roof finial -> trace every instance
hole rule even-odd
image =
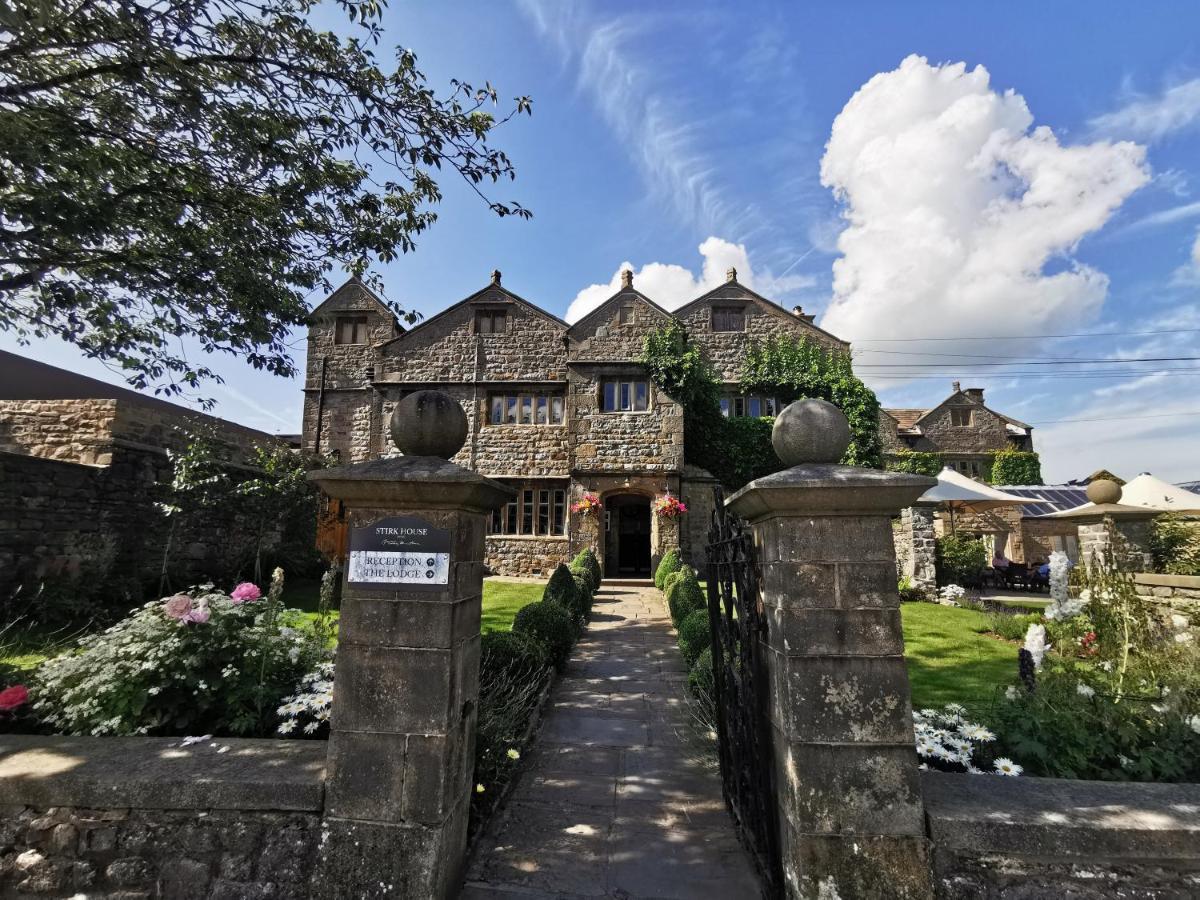
[[[501,271],[498,269],[494,269],[491,274],[491,283],[494,285],[501,285]]]
[[[956,380],[952,382],[953,391],[957,393],[961,391],[961,382]]]
[[[621,273],[621,282],[623,288],[632,288],[633,284],[633,273],[631,269],[624,269]]]
[[[731,266],[727,269],[726,278],[727,282],[736,282],[737,278],[737,271],[735,267]]]

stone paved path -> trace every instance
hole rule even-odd
[[[462,900],[538,900],[542,898],[758,898],[760,889],[750,861],[738,843],[724,805],[712,747],[697,741],[692,731],[685,696],[686,669],[676,645],[662,595],[653,588],[604,586],[597,595],[592,621],[577,646],[556,690],[535,749],[507,806],[478,847],[469,869]]]

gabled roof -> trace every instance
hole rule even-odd
[[[401,331],[405,330],[400,324],[391,308],[363,281],[356,275],[350,278],[335,290],[323,301],[309,313],[310,318],[318,315],[328,305],[336,299],[348,288],[353,286],[359,288],[377,307],[383,313],[394,320]]]
[[[901,422],[901,428],[908,429],[919,428],[921,423],[932,414],[940,410],[953,400],[959,397],[964,399],[971,405],[985,410],[1015,428],[1027,432],[1031,430],[1032,426],[992,409],[985,404],[972,398],[963,390],[956,390],[935,406],[926,410],[890,410],[891,414]],[[899,418],[899,413],[920,413],[917,417],[906,424],[904,419]]]
[[[670,318],[672,314],[635,288],[631,287],[623,287],[611,296],[578,320],[569,326],[569,333],[578,328],[618,301],[633,299],[640,300],[665,318]]]
[[[699,304],[714,299],[719,292],[733,288],[740,292],[743,296],[754,301],[768,311],[793,323],[798,323],[823,335],[849,349],[849,343],[809,321],[799,318],[787,309],[747,287],[733,278],[717,286],[672,312],[674,316],[682,316]]]
[[[570,327],[565,321],[514,293],[501,285],[497,279],[490,284],[428,319],[399,336],[383,343],[379,347],[385,347],[419,333],[429,326],[472,302],[487,299],[485,295],[496,293],[503,295],[503,299],[514,303],[547,320],[566,329]]]

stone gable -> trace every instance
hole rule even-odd
[[[372,378],[376,357],[375,346],[394,338],[401,329],[392,312],[360,281],[352,279],[337,290],[312,313],[308,337],[305,390],[345,388],[359,388]],[[337,343],[337,319],[345,316],[360,316],[366,319],[365,334],[361,343]]]
[[[569,332],[570,342],[569,357],[571,361],[609,361],[622,360],[635,361],[641,359],[646,334],[652,329],[660,327],[672,318],[669,313],[632,288],[627,288],[619,292],[572,326]],[[623,315],[628,321],[621,322]]]

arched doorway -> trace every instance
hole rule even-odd
[[[604,500],[605,519],[604,568],[605,578],[648,578],[651,574],[651,521],[650,498],[632,494],[610,496]]]

